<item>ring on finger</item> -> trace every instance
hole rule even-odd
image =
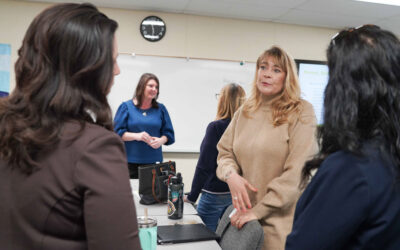
[[[238,197],[236,196],[233,197],[234,200],[238,200]]]

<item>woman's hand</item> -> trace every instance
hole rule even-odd
[[[229,177],[226,181],[229,187],[231,193],[233,206],[237,209],[238,212],[245,212],[247,211],[246,206],[249,210],[251,207],[251,205],[247,190],[248,189],[254,192],[257,192],[257,189],[251,185],[248,181],[235,172],[232,172],[229,176]]]
[[[185,202],[193,204],[195,202],[193,202],[189,200],[188,199],[187,197],[189,196],[186,195],[185,194],[183,199],[184,201]]]
[[[142,141],[148,144],[151,142],[152,138],[147,132],[143,131],[143,132],[136,133],[130,132],[125,132],[122,136],[122,140],[125,141]]]
[[[153,137],[151,138],[151,142],[147,144],[150,146],[154,149],[158,149],[161,146],[167,142],[167,140],[166,136],[161,136],[163,137],[158,138],[160,137]]]
[[[143,131],[144,132],[136,133],[137,136],[136,137],[137,142],[138,141],[142,141],[148,144],[149,146],[152,141],[152,138],[147,132]]]
[[[247,210],[249,211],[243,212],[238,211],[229,219],[231,220],[231,224],[239,229],[240,229],[249,221],[254,220],[258,220],[258,219],[251,210]]]

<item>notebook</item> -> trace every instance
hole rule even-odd
[[[214,232],[209,229],[203,224],[185,224],[181,225],[177,224],[175,225],[166,225],[157,227],[157,240],[158,244],[164,244],[181,243],[197,241],[218,240],[219,236]]]

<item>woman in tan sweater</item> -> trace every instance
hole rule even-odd
[[[284,249],[285,239],[291,229],[295,204],[300,194],[299,185],[301,170],[306,160],[318,151],[315,138],[316,120],[312,105],[306,101],[300,98],[300,90],[295,65],[293,59],[279,47],[273,46],[258,58],[256,72],[251,95],[242,108],[237,111],[217,146],[219,150],[217,176],[228,184],[232,195],[233,206],[239,211],[231,218],[231,224],[240,229],[247,222],[253,220],[259,220],[264,230],[264,249]]]

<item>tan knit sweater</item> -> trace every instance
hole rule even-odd
[[[316,127],[316,120],[314,111],[311,104],[306,101],[302,100],[303,109],[300,114],[293,114],[289,119],[289,123],[274,127],[272,123],[272,112],[270,108],[270,102],[264,101],[259,109],[251,114],[251,118],[247,118],[240,108],[235,114],[230,124],[221,138],[217,147],[219,152],[218,161],[217,176],[222,180],[227,172],[232,169],[241,175],[258,189],[257,193],[249,192],[254,214],[258,217],[264,230],[264,249],[284,249],[285,240],[291,230],[295,206],[300,195],[299,186],[301,171],[306,160],[310,159],[317,151],[317,145],[315,137]]]

